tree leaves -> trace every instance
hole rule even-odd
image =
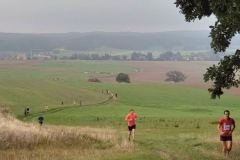
[[[232,87],[238,87],[240,83],[239,73],[240,65],[240,50],[237,50],[235,54],[230,56],[225,56],[218,64],[218,66],[214,65],[213,66],[208,68],[206,73],[204,75],[204,81],[206,82],[210,80],[214,83],[212,87],[208,89],[211,94],[211,97],[215,99],[216,97],[220,98],[220,97],[223,93],[222,89],[228,89]]]
[[[214,15],[217,19],[214,26],[210,26],[211,29],[210,36],[212,39],[211,46],[216,53],[223,52],[230,46],[231,40],[236,34],[240,32],[240,1],[234,0],[220,0],[222,1],[216,0],[175,0],[176,7],[180,8],[182,14],[184,14],[186,21],[193,21],[198,18],[198,19],[202,19],[202,17],[208,17]],[[234,55],[230,56],[225,56],[218,64],[208,68],[206,73],[204,75],[204,82],[213,81],[213,86],[207,90],[211,93],[212,98],[220,97],[223,93],[222,89],[228,89],[232,87],[238,87],[240,83],[239,75],[237,74],[240,69],[240,50],[237,50]]]
[[[176,6],[176,7],[180,8],[182,14],[186,15],[185,16],[186,21],[191,22],[189,21],[193,21],[197,18],[200,19],[205,16],[210,16],[212,13],[212,11],[210,7],[210,3],[209,0],[176,0],[175,4]]]

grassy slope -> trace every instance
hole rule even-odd
[[[146,85],[112,84],[99,84],[91,87],[100,88],[108,88],[118,93],[119,97],[115,102],[103,106],[89,107],[73,108],[53,113],[46,114],[46,118],[48,119],[48,123],[72,125],[91,126],[104,127],[111,126],[126,135],[126,125],[123,119],[124,116],[130,108],[134,108],[139,115],[136,144],[138,146],[134,154],[111,155],[108,159],[147,159],[161,159],[220,159],[218,155],[221,150],[218,143],[218,136],[216,132],[216,123],[218,119],[222,117],[224,109],[230,109],[234,118],[238,121],[240,100],[237,97],[225,95],[219,100],[210,100],[207,91],[203,90],[189,88],[177,87],[173,85],[154,85],[150,84]],[[236,144],[233,151],[235,159],[239,156],[236,148],[240,147]],[[239,132],[238,127],[236,133]]]
[[[229,96],[227,95],[223,96],[221,100],[210,100],[207,91],[189,88],[178,87],[173,85],[145,85],[113,84],[109,85],[105,84],[101,84],[99,85],[95,85],[96,88],[108,88],[114,92],[118,93],[118,99],[113,103],[107,105],[92,107],[73,108],[65,110],[51,114],[51,117],[55,116],[60,115],[64,117],[67,115],[76,116],[76,118],[81,118],[85,117],[88,118],[92,116],[102,118],[106,117],[108,118],[112,117],[114,119],[119,118],[121,122],[121,120],[124,115],[130,108],[134,108],[137,110],[140,117],[157,118],[216,118],[222,115],[223,109],[230,109],[236,117],[239,110],[238,106],[240,105],[239,97]],[[72,124],[77,123],[73,120]],[[89,122],[89,118],[86,122]]]
[[[42,110],[44,106],[48,105],[50,107],[58,107],[63,100],[65,106],[72,105],[74,102],[79,103],[80,99],[84,105],[89,104],[93,104],[101,102],[107,99],[108,97],[100,92],[88,87],[91,84],[87,82],[88,77],[95,75],[107,76],[116,74],[121,71],[130,72],[132,68],[129,68],[123,64],[119,63],[105,62],[69,61],[57,61],[59,62],[54,62],[26,63],[18,62],[1,65],[0,70],[0,98],[1,104],[5,104],[10,106],[13,111],[18,115],[22,114],[24,106],[29,106],[33,113],[34,112]],[[77,86],[73,85],[68,84],[77,84]]]
[[[107,154],[101,158],[104,159],[174,159],[219,159],[220,148],[218,143],[218,137],[216,131],[216,122],[223,114],[223,109],[230,109],[234,118],[238,121],[240,101],[238,97],[225,95],[219,100],[210,100],[207,91],[203,90],[188,88],[177,87],[173,85],[163,85],[143,84],[139,85],[127,84],[104,84],[86,83],[84,80],[93,74],[108,75],[113,72],[114,75],[118,72],[129,72],[134,69],[120,63],[108,62],[83,62],[81,63],[77,62],[49,62],[27,69],[23,72],[15,68],[1,71],[1,77],[5,77],[1,79],[0,87],[5,89],[1,94],[1,101],[6,101],[13,105],[13,110],[18,111],[17,107],[26,101],[28,96],[30,96],[29,103],[36,106],[43,101],[51,102],[53,106],[56,105],[56,101],[52,101],[55,97],[48,93],[50,89],[58,95],[63,91],[68,93],[60,96],[69,99],[69,93],[75,94],[78,91],[85,94],[84,91],[97,97],[106,96],[101,94],[101,89],[108,89],[119,94],[118,99],[109,103],[104,105],[75,107],[69,104],[69,108],[63,110],[58,112],[50,112],[45,114],[46,119],[46,123],[55,124],[107,127],[113,127],[123,134],[127,134],[126,129],[126,125],[123,118],[130,108],[134,108],[137,112],[139,116],[137,128],[137,134],[134,153]],[[240,147],[239,144],[235,144],[232,159],[237,159],[239,155],[237,151]],[[98,102],[90,94],[89,101]],[[8,73],[19,71],[19,74],[12,75]],[[27,91],[23,90],[23,86],[28,87]],[[37,98],[42,97],[37,102],[33,97]],[[35,121],[35,116],[28,119]],[[61,79],[56,81],[51,79],[57,78]],[[11,75],[6,78],[5,74]],[[62,90],[58,91],[60,85]],[[239,136],[234,139],[240,139]],[[237,127],[236,134],[239,130]],[[87,94],[86,99],[89,99]],[[38,88],[33,90],[34,87]],[[20,112],[15,113],[20,114]]]

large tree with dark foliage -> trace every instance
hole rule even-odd
[[[174,70],[175,71],[170,71],[166,73],[167,78],[166,79],[165,81],[169,81],[177,83],[183,81],[187,78],[182,72]]]
[[[119,82],[123,82],[130,83],[130,79],[128,74],[124,73],[119,73],[116,78],[116,81]]]
[[[210,37],[212,38],[211,45],[216,54],[221,52],[225,52],[229,46],[233,37],[240,32],[240,1],[236,0],[176,0],[175,3],[176,7],[180,8],[180,12],[185,15],[186,22],[194,21],[196,19],[200,20],[204,17],[208,17],[212,15],[216,15],[216,21],[214,25],[209,27],[211,28]],[[205,82],[209,81],[213,81],[213,86],[208,89],[211,94],[212,98],[220,97],[223,93],[223,89],[228,89],[232,87],[238,87],[240,83],[240,79],[238,74],[240,67],[240,50],[236,50],[234,55],[225,56],[218,64],[208,68],[206,73],[204,74],[204,78]]]

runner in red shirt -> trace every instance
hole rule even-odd
[[[218,128],[220,136],[220,140],[222,141],[224,155],[227,156],[228,156],[230,151],[231,151],[232,145],[232,132],[234,131],[235,127],[235,123],[234,119],[230,118],[230,111],[226,110],[224,112],[224,118],[220,120],[219,120],[218,124]]]
[[[129,134],[128,136],[129,142],[132,135],[132,140],[134,140],[135,135],[136,123],[137,115],[133,109],[132,110],[131,108],[130,113],[127,114],[125,118],[125,119],[128,123],[128,126]]]

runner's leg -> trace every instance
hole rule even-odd
[[[135,135],[135,129],[132,129],[132,138],[134,141]]]
[[[227,141],[227,154],[229,154],[232,148],[232,141]]]
[[[129,142],[131,140],[130,136],[131,138],[132,131],[130,129],[128,137]]]
[[[222,141],[223,151],[225,157],[227,154],[228,149],[227,148],[227,142],[226,141]]]

